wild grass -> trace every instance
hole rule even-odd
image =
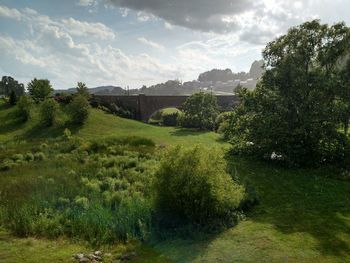
[[[332,179],[338,176],[337,171],[330,169],[287,169],[246,159],[233,157],[229,159],[233,174],[237,174],[242,182],[252,186],[258,194],[260,202],[246,215],[246,219],[234,227],[219,233],[199,236],[176,237],[166,236],[162,239],[152,239],[152,249],[144,244],[136,246],[139,257],[134,262],[350,262],[350,185],[348,181]],[[79,206],[83,209],[88,198],[89,216],[80,218],[79,224],[83,225],[92,224],[92,234],[99,230],[100,215],[108,220],[110,214],[95,208],[94,198],[98,197],[105,202],[103,206],[111,210],[120,200],[118,195],[95,191],[104,187],[126,187],[125,180],[119,178],[121,171],[102,166],[118,162],[126,167],[134,166],[134,153],[126,153],[130,164],[121,159],[115,160],[100,159],[101,166],[97,168],[90,167],[86,159],[92,158],[97,153],[116,156],[125,151],[134,152],[138,147],[137,154],[152,156],[146,161],[137,162],[136,167],[125,169],[131,172],[130,178],[138,179],[127,187],[137,189],[142,188],[147,179],[143,177],[139,178],[131,171],[148,169],[153,161],[152,147],[156,153],[158,148],[149,145],[139,146],[127,145],[109,148],[108,144],[98,143],[111,137],[123,140],[130,135],[142,137],[155,141],[157,146],[202,144],[212,147],[228,147],[217,134],[210,132],[198,132],[194,130],[152,126],[135,121],[120,118],[93,109],[86,124],[82,127],[68,126],[74,139],[70,144],[62,144],[54,141],[60,137],[67,126],[60,125],[44,130],[39,129],[35,115],[26,123],[20,123],[8,118],[15,109],[0,103],[0,159],[11,158],[16,154],[22,154],[26,162],[0,173],[0,186],[12,201],[24,201],[29,204],[39,199],[40,207],[47,208],[47,202],[53,202],[56,209],[65,209],[71,206]],[[27,259],[27,262],[52,261],[68,261],[70,255],[84,249],[82,246],[54,240],[36,239],[30,238],[18,239],[6,234],[0,234],[0,259],[4,258],[6,262],[17,262],[21,259]],[[44,152],[46,158],[40,161],[26,160],[26,154],[28,153]],[[52,228],[46,219],[52,219],[51,210],[43,211],[40,225]],[[60,149],[53,159],[51,147]],[[90,171],[102,170],[94,176],[90,176]],[[91,148],[93,141],[97,141],[95,151]],[[73,236],[72,232],[65,232],[68,238]],[[28,249],[26,242],[34,243]],[[132,234],[139,236],[140,230]],[[60,221],[59,215],[53,222]],[[111,179],[101,180],[104,176]],[[129,218],[122,218],[124,223]],[[83,143],[91,140],[91,144]],[[128,229],[128,224],[122,229]],[[107,233],[103,238],[109,238]],[[44,143],[50,146],[45,148]],[[28,207],[27,212],[32,213]],[[102,185],[97,181],[103,181]]]

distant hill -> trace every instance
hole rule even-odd
[[[215,69],[199,74],[197,80],[188,81],[183,83],[177,80],[169,80],[165,82],[147,87],[145,86],[139,89],[131,89],[128,91],[118,86],[102,86],[93,88],[89,88],[90,94],[109,95],[123,95],[127,94],[134,95],[140,94],[153,95],[189,95],[199,91],[210,92],[217,94],[233,94],[235,88],[239,85],[250,89],[254,89],[259,79],[263,73],[263,60],[258,61],[254,61],[251,66],[249,72],[241,72],[235,73],[230,69]],[[76,88],[71,88],[67,90],[56,90],[55,93],[65,92],[68,93],[74,93]]]

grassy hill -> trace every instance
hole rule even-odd
[[[350,262],[350,182],[332,179],[334,171],[330,169],[286,169],[242,158],[230,157],[228,160],[233,173],[238,175],[241,180],[252,186],[259,196],[260,202],[246,215],[246,219],[231,229],[215,234],[190,237],[170,237],[160,240],[151,240],[145,244],[123,244],[100,248],[106,251],[119,251],[131,248],[137,251],[137,256],[132,262]],[[210,132],[199,132],[192,130],[153,126],[113,116],[98,110],[93,110],[87,122],[83,127],[69,126],[74,137],[90,140],[99,138],[140,136],[152,139],[159,145],[168,145],[179,144],[190,145],[198,143],[213,147],[227,148],[228,144],[221,141],[217,134]],[[0,230],[0,262],[37,262],[41,261],[62,262],[70,262],[72,253],[93,251],[93,247],[83,243],[65,239],[15,238],[5,230]],[[52,128],[42,128],[38,126],[36,112],[32,120],[24,124],[17,121],[14,108],[9,108],[4,104],[0,104],[0,143],[7,141],[6,148],[0,150],[0,160],[5,155],[15,153],[46,142],[51,138],[61,136],[65,126],[59,124]],[[54,178],[59,182],[64,179],[74,185],[74,179],[60,178],[61,163],[54,162],[49,159],[42,163],[7,172],[0,172],[0,188],[10,183],[37,178],[37,174]],[[17,140],[20,144],[13,143]]]

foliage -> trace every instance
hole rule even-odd
[[[221,134],[224,129],[224,127],[228,124],[226,124],[230,119],[233,113],[231,112],[233,111],[228,111],[230,112],[223,112],[218,115],[215,121],[215,130]]]
[[[133,137],[129,139],[111,139],[88,142],[72,138],[68,140],[60,138],[50,143],[44,143],[40,146],[41,152],[21,154],[15,154],[0,166],[1,170],[10,173],[8,184],[0,184],[0,224],[19,236],[36,235],[52,238],[64,235],[87,240],[93,245],[97,245],[136,238],[146,239],[150,230],[152,206],[150,200],[151,183],[157,163],[154,156],[147,153],[155,146],[147,139]],[[22,189],[19,193],[12,189]],[[33,160],[40,161],[30,165]]]
[[[155,208],[162,214],[166,215],[166,221],[177,220],[182,220],[187,223],[204,225],[212,220],[219,219],[225,220],[232,219],[232,213],[238,209],[244,198],[244,188],[233,180],[226,171],[226,164],[220,152],[215,150],[197,146],[192,148],[187,148],[176,147],[168,151],[162,160],[159,169],[156,174],[154,186],[155,192]]]
[[[172,113],[166,114],[162,114],[162,119],[163,125],[168,126],[175,126],[177,125],[177,121],[179,114],[179,112],[174,112]]]
[[[344,134],[339,131],[342,119],[347,131],[348,115],[343,109],[350,106],[350,88],[348,74],[348,69],[341,65],[340,61],[348,57],[350,33],[349,29],[342,23],[331,26],[321,24],[315,20],[290,29],[286,35],[280,37],[267,45],[263,53],[266,71],[261,82],[253,92],[242,88],[238,92],[242,104],[236,109],[229,122],[229,127],[226,131],[230,138],[236,152],[251,153],[262,158],[277,159],[291,165],[317,165],[334,162],[339,162],[349,157],[349,148],[348,141]]]
[[[90,97],[90,94],[88,88],[85,83],[81,82],[78,82],[77,85],[76,90],[76,94],[79,95],[80,95],[86,98],[87,99],[91,98]]]
[[[12,92],[13,93],[14,93],[16,97],[24,94],[24,85],[18,82],[18,81],[13,78],[9,76],[3,76],[0,82],[0,95],[10,96]]]
[[[47,99],[43,101],[40,106],[40,123],[46,126],[52,126],[55,122],[59,108],[59,106],[57,102],[53,99]]]
[[[72,122],[76,124],[82,124],[87,120],[89,113],[90,106],[87,97],[81,94],[76,94],[73,98],[73,99],[68,106],[69,107],[69,111],[71,118]]]
[[[31,113],[32,105],[33,104],[31,99],[29,96],[25,95],[24,95],[20,97],[17,104],[17,111],[19,116],[25,121],[27,121],[29,118]]]
[[[32,96],[33,100],[37,102],[42,101],[51,96],[53,89],[51,85],[49,80],[45,79],[38,79],[34,78],[31,82],[28,83],[27,88],[30,95]]]
[[[17,96],[14,90],[11,90],[11,92],[9,98],[9,104],[13,106],[14,105],[16,104],[17,100]]]
[[[194,94],[187,98],[183,106],[183,114],[179,114],[179,125],[185,127],[197,128],[201,130],[210,130],[214,129],[215,121],[218,114],[218,107],[216,98],[214,95],[202,92]]]

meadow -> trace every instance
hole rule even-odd
[[[123,217],[117,215],[118,211],[111,209],[120,202],[120,196],[112,194],[121,192],[142,202],[148,194],[149,176],[163,149],[179,144],[189,146],[197,144],[228,150],[230,146],[215,133],[170,127],[160,127],[118,117],[93,108],[88,120],[83,126],[69,126],[72,135],[65,135],[64,114],[58,124],[49,128],[39,127],[35,111],[28,123],[21,123],[16,119],[15,108],[0,103],[0,160],[11,157],[9,170],[5,167],[0,173],[0,193],[11,209],[3,209],[0,217],[5,218],[0,233],[0,262],[36,262],[41,261],[70,262],[73,253],[93,251],[97,248],[118,255],[128,251],[136,251],[136,256],[129,262],[350,262],[350,181],[335,179],[335,170],[330,168],[316,169],[288,169],[250,159],[227,155],[230,174],[258,196],[259,202],[245,214],[245,218],[234,227],[214,233],[204,233],[192,234],[187,232],[176,235],[153,236],[146,226],[149,220],[147,207],[125,202],[123,207],[128,211],[135,211],[134,216],[122,221]],[[29,224],[25,220],[16,222],[6,221],[7,212],[16,211],[13,204],[22,199],[24,204],[38,203],[48,209],[41,216],[40,224]],[[62,229],[59,223],[63,220],[71,220],[77,215],[73,212],[93,206],[102,200],[109,209],[92,209],[68,228]],[[101,229],[100,221],[111,217],[120,219]],[[18,214],[17,219],[28,219],[28,215],[22,217]],[[54,209],[61,209],[59,214],[54,213]],[[121,242],[116,242],[115,231]],[[33,209],[28,207],[29,218]],[[93,174],[100,174],[97,181]],[[114,259],[107,258],[106,263]],[[135,229],[132,236],[127,236]],[[120,168],[112,171],[115,166]]]

